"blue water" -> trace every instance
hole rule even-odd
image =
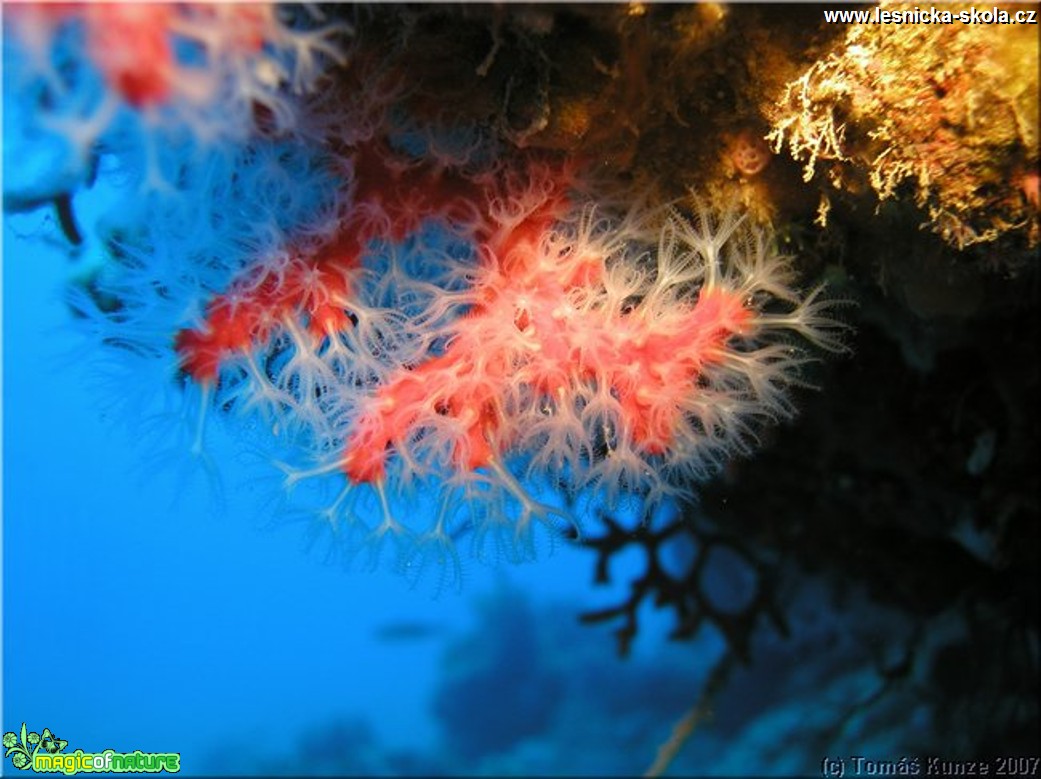
[[[390,573],[325,564],[319,550],[305,549],[303,529],[289,521],[266,530],[268,464],[238,457],[232,438],[211,427],[214,459],[223,461],[224,505],[217,504],[206,478],[182,478],[176,451],[156,454],[142,440],[147,418],[121,418],[110,387],[99,381],[98,355],[84,347],[60,295],[71,270],[48,208],[5,218],[3,269],[3,728],[51,729],[75,750],[181,751],[184,773],[262,771],[256,756],[290,754],[303,733],[343,718],[367,721],[380,745],[436,754],[445,734],[430,708],[449,644],[474,626],[476,604],[509,586],[541,603],[565,600],[570,621],[585,604],[609,602],[609,594],[591,589],[592,555],[559,544],[533,564],[488,566],[468,561],[462,592],[433,593]],[[581,650],[614,664],[614,641],[607,628],[580,628]],[[644,638],[637,642],[636,658],[660,652],[666,619],[649,613]],[[669,723],[663,715],[659,732],[665,737]]]
[[[251,170],[230,171],[235,154],[192,157],[192,150],[157,146],[161,175],[176,175],[195,196],[161,214],[135,188],[150,154],[131,115],[106,138],[117,153],[103,158],[97,182],[35,114],[32,82],[25,88],[8,58],[4,84],[3,368],[3,623],[2,732],[49,730],[69,743],[65,751],[180,752],[183,774],[351,773],[632,774],[647,767],[679,716],[690,707],[723,642],[709,629],[694,644],[669,644],[672,616],[644,607],[631,658],[619,660],[613,625],[580,626],[576,617],[585,610],[618,605],[646,561],[634,549],[611,560],[612,585],[593,588],[594,555],[562,543],[542,544],[534,562],[486,564],[462,551],[463,587],[441,591],[385,571],[327,561],[279,497],[278,470],[249,443],[258,433],[212,417],[207,426],[205,464],[189,456],[182,398],[169,372],[126,369],[149,364],[89,339],[64,300],[70,285],[110,263],[101,238],[147,223],[160,238],[140,260],[168,282],[179,260],[212,241],[222,255],[254,225],[279,194],[288,209],[272,217],[282,231],[334,192],[334,183],[309,169],[307,149],[280,156],[274,145],[257,144]],[[50,197],[69,190],[84,244],[76,249],[59,226]],[[165,310],[143,342],[169,345],[174,318]],[[232,258],[205,280],[219,289],[237,269]],[[301,165],[290,172],[260,161],[263,153]]]

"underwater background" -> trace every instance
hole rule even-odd
[[[667,646],[662,633],[638,646],[632,661],[620,661],[609,635],[577,625],[576,614],[591,595],[588,556],[562,546],[530,566],[468,566],[464,592],[433,596],[391,573],[343,569],[306,550],[298,526],[259,531],[258,502],[248,490],[231,492],[219,514],[204,483],[181,491],[160,462],[144,473],[133,429],[112,418],[88,368],[71,353],[66,312],[57,293],[67,269],[61,253],[40,251],[8,222],[5,227],[4,328],[4,730],[49,728],[75,748],[181,752],[183,774],[468,772],[495,754],[508,753],[561,717],[568,690],[584,690],[589,717],[601,717],[592,693],[602,685],[627,686],[636,731],[653,745],[697,691],[699,669],[720,647]],[[612,744],[610,761],[578,754],[572,766],[637,772],[649,755],[623,755]],[[587,661],[593,662],[597,679],[575,678]]]
[[[31,752],[178,752],[185,775],[947,775],[974,769],[1038,775],[1038,347],[1037,28],[826,23],[822,5],[399,6],[154,4],[3,8],[3,770],[15,774]]]

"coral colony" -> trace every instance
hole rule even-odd
[[[729,457],[751,451],[761,425],[793,415],[790,392],[812,350],[843,348],[819,289],[801,291],[769,231],[732,208],[719,209],[697,199],[659,208],[607,194],[578,158],[517,148],[476,127],[420,125],[399,108],[406,86],[356,52],[351,28],[300,7],[287,16],[266,5],[147,5],[16,6],[9,10],[8,84],[17,97],[23,150],[45,158],[51,186],[38,185],[37,199],[85,190],[103,177],[126,198],[99,227],[104,260],[69,295],[84,324],[119,354],[160,365],[194,402],[192,451],[205,452],[206,418],[215,414],[263,425],[277,445],[286,489],[317,481],[338,483],[318,515],[338,537],[408,569],[426,561],[454,578],[463,536],[483,555],[489,545],[511,557],[529,557],[535,527],[577,533],[579,501],[593,496],[611,506],[632,495],[649,508],[717,472]]]

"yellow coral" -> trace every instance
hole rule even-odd
[[[776,152],[786,147],[791,155],[804,163],[804,178],[808,181],[821,169],[833,187],[855,191],[859,182],[867,182],[881,200],[906,197],[927,213],[930,227],[958,249],[1007,236],[1023,236],[1030,247],[1038,243],[1037,206],[1023,184],[1038,167],[1038,42],[1036,25],[960,24],[958,14],[969,6],[944,6],[956,18],[953,24],[856,24],[851,27],[839,50],[819,60],[788,86],[776,109],[770,139]],[[913,6],[883,2],[882,10],[911,11]]]

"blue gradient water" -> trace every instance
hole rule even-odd
[[[572,770],[634,772],[647,766],[679,713],[692,703],[706,668],[721,651],[718,636],[708,634],[698,647],[666,645],[671,615],[641,611],[641,633],[629,662],[619,661],[611,627],[577,627],[579,612],[623,601],[630,576],[644,568],[639,554],[612,560],[613,587],[592,588],[594,555],[558,543],[529,565],[485,565],[463,553],[463,591],[435,593],[429,582],[414,589],[400,575],[326,563],[319,548],[305,549],[305,528],[279,502],[278,469],[243,443],[242,428],[207,425],[208,471],[188,455],[178,391],[168,375],[112,371],[128,355],[87,340],[62,296],[69,283],[110,261],[99,238],[104,219],[151,221],[145,202],[125,186],[108,189],[105,172],[89,187],[81,170],[66,176],[67,149],[38,128],[30,92],[21,92],[9,66],[4,81],[3,356],[3,631],[2,732],[51,729],[72,751],[181,752],[183,774],[237,773],[398,772],[385,758],[394,751],[412,754],[417,771],[558,773],[568,768],[551,750],[568,755]],[[84,244],[75,252],[46,198],[68,187]],[[623,714],[639,707],[639,739],[627,743],[616,735],[620,716],[601,705],[610,697]],[[207,236],[170,234],[155,249],[157,258],[177,257],[184,244]],[[371,729],[371,754],[356,754],[355,726]],[[574,718],[590,723],[582,749],[575,748]],[[198,203],[198,208],[229,214],[229,204]],[[546,715],[545,724],[531,723],[532,710]],[[542,739],[534,754],[526,736]],[[8,756],[0,769],[14,772]]]
[[[608,594],[591,590],[592,556],[560,545],[538,562],[524,566],[467,564],[464,591],[432,597],[430,588],[414,590],[394,574],[324,564],[321,553],[304,549],[302,528],[290,521],[265,530],[270,503],[269,464],[244,459],[218,425],[209,430],[214,458],[220,463],[225,506],[216,506],[206,480],[179,461],[176,451],[156,454],[141,432],[163,421],[123,417],[112,388],[99,381],[98,355],[85,347],[61,298],[62,287],[77,266],[70,261],[49,209],[5,217],[3,266],[4,730],[49,728],[69,743],[69,750],[180,751],[184,773],[257,771],[257,756],[291,753],[301,734],[342,717],[368,720],[378,740],[388,746],[435,753],[442,735],[429,707],[449,641],[474,625],[474,604],[505,582],[543,602],[564,599],[576,615],[584,602],[605,603]],[[614,643],[606,628],[581,629],[587,647],[613,664]],[[658,652],[665,629],[649,622],[637,655]]]

